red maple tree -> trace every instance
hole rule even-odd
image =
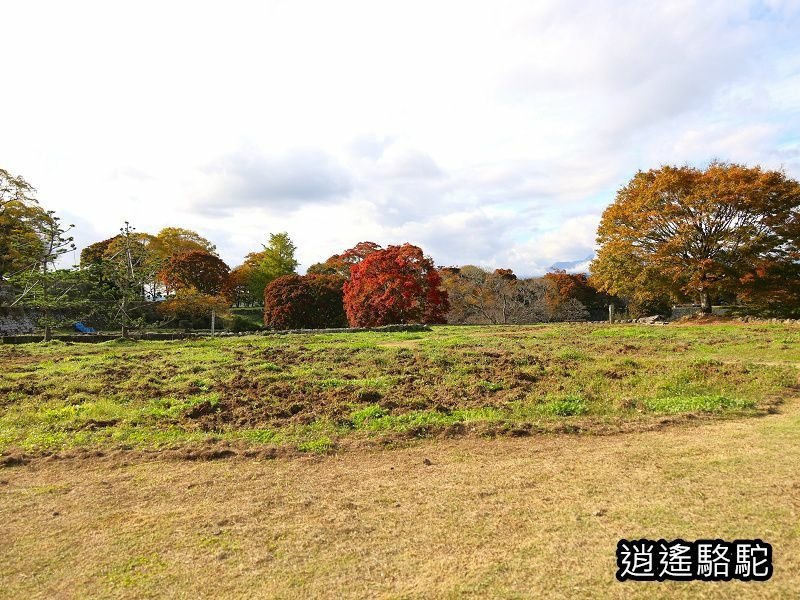
[[[344,284],[344,304],[349,324],[354,327],[418,322],[429,323],[444,323],[449,306],[446,290],[441,289],[441,279],[431,259],[425,256],[419,247],[407,243],[400,246],[390,246],[385,249],[370,252],[359,262],[352,264],[350,271],[350,279]]]

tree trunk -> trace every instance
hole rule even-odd
[[[49,315],[49,301],[47,279],[47,264],[46,260],[43,262],[42,273],[43,271],[42,284],[43,314],[44,318],[43,319],[45,324],[44,337],[44,341],[48,342],[52,340],[52,334]]]
[[[700,290],[700,300],[701,312],[704,314],[712,314],[712,308],[710,296],[707,290]]]

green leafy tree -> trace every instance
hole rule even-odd
[[[55,296],[53,292],[64,286],[64,280],[69,277],[69,270],[55,270],[54,265],[60,256],[75,249],[72,236],[67,235],[75,226],[62,227],[60,218],[52,211],[46,211],[43,218],[37,220],[34,226],[37,237],[39,241],[37,245],[40,252],[33,267],[26,272],[26,276],[17,281],[24,286],[18,300],[34,299],[42,314],[40,321],[44,328],[45,342],[51,339],[53,321],[51,317],[52,310],[59,307],[59,302],[63,296],[62,292]]]
[[[93,285],[95,295],[107,296],[115,291],[113,282],[108,279],[105,265],[106,253],[110,245],[115,242],[119,236],[115,236],[110,238],[96,242],[82,249],[80,255],[80,268],[87,278]]]
[[[263,299],[266,286],[279,277],[296,273],[296,269],[299,264],[295,257],[296,248],[286,232],[275,234],[270,234],[269,244],[264,246],[262,251],[255,253],[248,254],[244,264],[247,268],[248,278],[248,285],[254,298]]]

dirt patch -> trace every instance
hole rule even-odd
[[[184,416],[190,419],[197,419],[211,415],[217,412],[217,406],[206,400],[196,405],[185,411]]]
[[[100,461],[107,464],[122,465],[140,464],[155,461],[210,461],[236,459],[273,460],[271,459],[309,456],[294,448],[253,444],[240,440],[233,441],[223,440],[208,440],[203,442],[180,444],[159,450],[149,449],[114,448],[106,450],[82,448],[52,452],[29,453],[19,449],[10,449],[0,457],[0,468],[8,468],[49,463],[55,461],[77,461],[88,464]]]
[[[12,467],[27,464],[32,458],[21,451],[13,449],[11,449],[0,457],[0,467]]]

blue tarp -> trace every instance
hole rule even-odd
[[[74,325],[74,329],[79,332],[82,333],[96,333],[95,329],[87,326],[81,322],[76,322]]]

